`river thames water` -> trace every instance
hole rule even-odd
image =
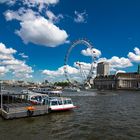
[[[27,139],[34,140],[140,140],[140,91],[115,91],[109,92],[111,91],[101,92],[94,91],[86,92],[88,91],[83,91],[78,93],[72,92],[74,93],[64,93],[64,96],[68,96],[71,97],[74,103],[78,107],[72,111],[52,113],[48,115],[29,118],[24,118],[13,120],[4,120],[0,117],[0,140],[29,140]]]

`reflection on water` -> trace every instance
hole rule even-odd
[[[65,93],[64,92],[65,96],[70,96],[73,100],[73,101],[79,108],[72,110],[74,111],[60,112],[53,113],[43,116],[35,117],[4,121],[4,120],[0,118],[0,135],[1,133],[0,139],[25,139],[58,140],[78,140],[76,139],[83,140],[139,140],[140,138],[140,96],[139,92],[100,92],[92,91],[88,92],[84,91],[79,93]]]

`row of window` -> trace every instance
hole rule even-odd
[[[63,103],[62,100],[58,100],[60,101],[51,101],[51,105],[61,105],[65,104],[63,105],[68,104],[72,104],[72,101],[70,100],[63,100]]]

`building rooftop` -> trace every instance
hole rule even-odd
[[[122,77],[135,78],[140,78],[140,74],[139,74],[136,72],[132,72],[128,73],[118,73],[117,72],[116,77]]]
[[[99,62],[98,64],[109,64],[109,62],[105,62],[107,61],[103,62]]]
[[[104,76],[100,75],[101,76],[96,76],[95,80],[96,79],[107,79],[105,80],[109,79],[107,80],[112,79],[116,78],[116,75],[108,75]]]

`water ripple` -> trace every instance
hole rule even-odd
[[[1,136],[0,139],[4,140],[11,139],[15,139],[13,140],[20,139],[30,139],[37,140],[35,139],[44,140],[64,140],[62,139],[71,140],[78,140],[76,139],[83,140],[139,140],[140,138],[140,94],[137,92],[104,92],[102,95],[102,92],[83,92],[77,93],[63,93],[67,96],[72,98],[74,103],[80,107],[73,111],[63,112],[52,113],[44,116],[29,118],[18,119],[16,120],[5,121],[2,119],[0,119],[0,132]]]

